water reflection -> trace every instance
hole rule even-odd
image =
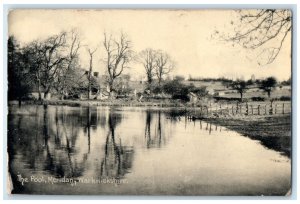
[[[122,143],[121,136],[118,141],[116,141],[115,134],[115,130],[118,124],[121,122],[122,118],[120,114],[112,112],[110,112],[108,118],[108,125],[109,129],[107,134],[105,146],[105,152],[104,157],[101,163],[101,177],[116,178],[121,178],[127,173],[128,173],[132,165],[134,151],[132,146],[122,146]]]
[[[122,118],[120,114],[110,112],[108,117],[104,111],[99,117],[97,108],[93,107],[86,107],[81,109],[71,110],[62,107],[44,106],[39,106],[26,109],[20,109],[16,110],[18,114],[8,114],[9,127],[8,136],[9,164],[13,182],[15,185],[15,192],[21,192],[22,188],[17,181],[17,174],[25,167],[23,174],[30,174],[33,172],[46,172],[51,175],[59,178],[63,177],[76,178],[83,176],[90,166],[100,165],[99,173],[96,172],[93,174],[105,177],[116,178],[121,178],[128,172],[132,165],[133,157],[133,146],[126,146],[122,144],[121,137],[116,139],[115,134],[115,130]],[[97,130],[98,127],[102,128],[102,133],[107,132],[106,137],[105,144],[98,148],[102,150],[98,156],[104,157],[99,164],[95,163],[89,164],[89,158],[92,150],[99,154],[96,149],[92,149],[92,132]]]
[[[158,111],[158,113],[153,113],[153,111],[151,110],[146,110],[146,118],[145,131],[146,147],[149,148],[160,148],[163,142],[164,145],[166,143],[166,139],[162,130],[162,120],[161,111]],[[156,121],[153,121],[153,114],[156,114]]]
[[[89,151],[84,153],[80,156],[76,151],[76,145],[80,130],[76,123],[77,122],[76,118],[72,117],[64,112],[63,111],[59,113],[58,107],[55,107],[55,113],[54,115],[55,125],[51,124],[52,115],[53,114],[49,113],[48,106],[44,106],[43,117],[43,126],[44,146],[44,151],[46,151],[45,157],[44,170],[49,172],[53,175],[57,177],[77,177],[82,176],[85,169],[85,163],[86,163]],[[88,141],[90,141],[90,111],[88,108],[86,117],[85,117],[87,126],[85,127],[88,131]],[[88,149],[90,149],[89,146],[90,142],[88,142]],[[37,161],[40,163],[40,160]]]
[[[271,193],[275,189],[276,194],[282,194],[289,186],[290,163],[285,161],[277,152],[267,150],[258,143],[226,129],[203,121],[191,121],[184,115],[184,111],[175,111],[138,109],[126,109],[87,107],[39,106],[24,106],[20,107],[10,106],[8,120],[8,141],[9,169],[14,187],[13,193],[52,193],[63,194],[65,189],[69,193],[84,193],[99,194],[103,193],[128,194],[184,194],[188,195],[203,194],[219,194],[230,195],[241,190],[245,195],[266,192]],[[99,178],[114,178],[118,179],[127,178],[130,185],[119,185],[116,191],[107,185],[86,185],[80,189],[76,188],[70,189],[64,185],[42,186],[38,183],[22,186],[18,180],[20,174],[29,178],[33,175],[38,176],[52,176],[58,178],[66,177],[79,179],[92,177]],[[280,181],[280,185],[273,185],[275,181]]]

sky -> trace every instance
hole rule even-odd
[[[21,45],[25,45],[34,40],[42,40],[53,35],[76,28],[80,35],[82,43],[93,49],[97,48],[94,59],[93,67],[95,71],[99,71],[100,74],[105,72],[105,65],[103,59],[105,55],[105,51],[102,44],[104,32],[111,33],[116,37],[122,32],[126,34],[132,42],[133,50],[137,53],[147,48],[159,49],[167,52],[176,63],[176,67],[170,75],[177,75],[197,77],[224,77],[233,79],[240,78],[248,79],[253,75],[258,78],[273,76],[280,80],[285,80],[291,77],[291,56],[290,52],[291,40],[290,36],[287,37],[283,45],[281,52],[273,63],[266,65],[259,65],[257,57],[261,50],[250,50],[244,49],[237,45],[223,42],[218,39],[211,37],[215,30],[220,30],[226,32],[230,32],[230,22],[237,18],[236,12],[232,10],[111,10],[62,10],[53,10],[49,9],[45,10],[32,10],[19,9],[10,11],[9,16],[9,35],[14,35]],[[142,78],[144,75],[143,65],[133,62],[128,70],[123,73],[129,73],[135,78]],[[83,68],[87,68],[89,56],[86,47],[82,47],[80,51],[80,61]]]

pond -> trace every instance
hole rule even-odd
[[[29,194],[70,194],[93,195],[285,195],[291,187],[291,162],[289,158],[273,150],[267,149],[256,140],[252,140],[233,131],[201,121],[189,121],[183,116],[177,116],[172,109],[162,109],[104,107],[81,107],[24,105],[20,107],[16,106],[9,106],[8,125],[8,142],[9,170],[14,193]]]

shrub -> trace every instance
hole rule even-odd
[[[265,101],[265,98],[263,97],[252,97],[252,99],[251,97],[252,101]]]
[[[189,101],[188,95],[189,91],[189,86],[187,86],[181,83],[181,82],[177,80],[173,80],[165,83],[162,88],[164,92],[171,95],[172,97],[172,99],[179,99],[185,101]]]
[[[291,97],[289,96],[282,96],[278,99],[281,101],[290,101],[291,99]]]

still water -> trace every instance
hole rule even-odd
[[[145,195],[285,195],[291,187],[291,162],[289,158],[266,148],[257,141],[250,139],[230,130],[200,121],[187,121],[184,116],[174,117],[174,110],[160,109],[96,107],[37,106],[24,105],[20,108],[16,106],[9,106],[8,125],[8,140],[9,168],[14,193],[47,194]]]

